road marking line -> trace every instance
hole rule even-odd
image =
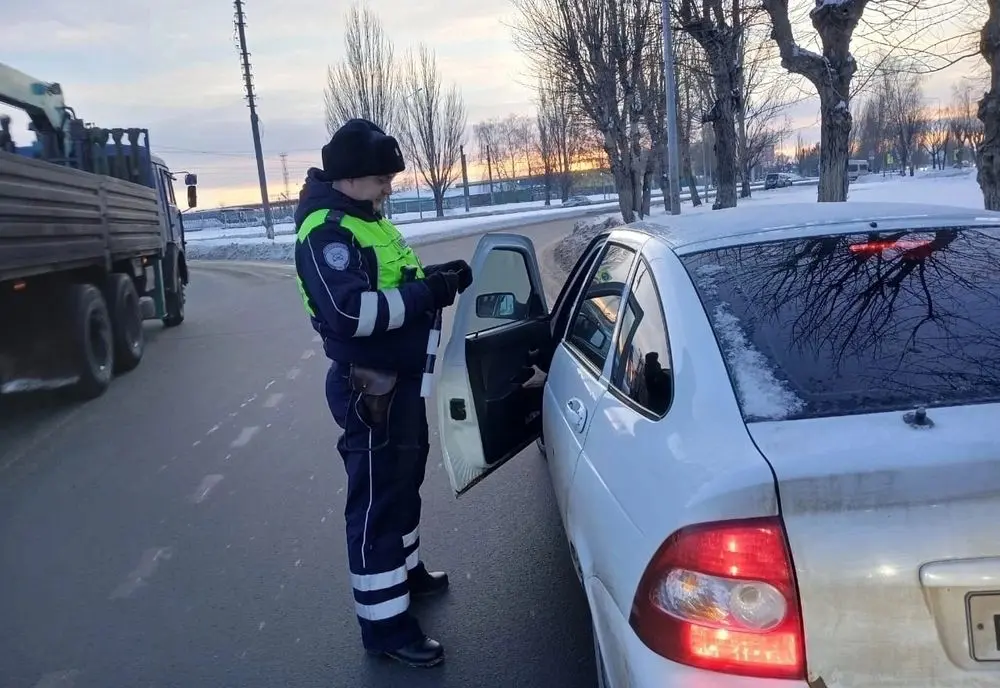
[[[48,673],[42,676],[40,680],[35,684],[34,688],[72,688],[81,672],[75,668],[70,670],[66,670]]]
[[[287,380],[295,380],[301,372],[299,368],[294,367],[286,374]]]
[[[276,381],[275,380],[271,380],[266,384],[264,389],[265,391],[269,389],[270,387],[274,385]]]
[[[210,435],[219,430],[221,426],[217,424],[210,428],[206,434],[206,435]]]
[[[116,599],[127,598],[133,595],[141,586],[145,585],[147,581],[157,570],[161,561],[168,560],[173,556],[173,547],[156,547],[145,550],[136,568],[131,571],[126,578],[111,594],[109,599]]]
[[[285,395],[282,393],[274,393],[265,401],[264,406],[266,408],[273,408],[277,407]]]
[[[231,447],[236,448],[246,446],[259,430],[259,426],[250,426],[242,429],[238,437],[231,443]]]
[[[304,351],[302,355],[302,360],[307,360],[311,358],[316,354],[315,350],[311,349]]]
[[[192,496],[192,500],[196,503],[200,503],[205,500],[210,492],[223,478],[223,476],[219,474],[212,474],[204,477],[195,492]]]

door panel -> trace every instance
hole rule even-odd
[[[470,385],[477,413],[485,463],[490,466],[502,461],[521,451],[541,434],[542,386],[526,387],[522,384],[532,377],[531,353],[547,346],[549,339],[549,326],[547,318],[541,318],[488,332],[481,336],[467,338],[466,355]]]
[[[637,250],[614,241],[608,241],[590,270],[585,289],[575,305],[566,328],[566,336],[556,349],[551,365],[547,384],[545,433],[546,447],[557,503],[565,524],[567,516],[567,496],[584,442],[592,424],[601,421],[595,413],[607,387],[607,370],[621,302]]]
[[[532,376],[532,363],[542,364],[552,348],[551,330],[542,283],[533,244],[529,238],[520,235],[497,233],[482,236],[471,263],[475,282],[459,298],[455,308],[451,335],[442,358],[436,396],[443,458],[453,490],[461,495],[536,439],[541,433],[542,390],[523,386]]]

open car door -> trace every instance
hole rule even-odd
[[[535,250],[530,238],[515,234],[496,233],[483,235],[471,262],[475,282],[458,298],[451,334],[440,362],[436,389],[440,437],[444,462],[455,495],[460,495],[537,439],[542,431],[541,411],[544,385],[534,364],[546,367],[553,347],[548,311]]]

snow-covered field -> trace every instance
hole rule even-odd
[[[930,203],[975,208],[983,208],[982,195],[976,182],[974,169],[919,172],[913,177],[871,175],[851,184],[848,202],[884,201]],[[570,208],[542,208],[519,212],[454,218],[419,223],[399,223],[399,229],[412,245],[419,245],[442,239],[505,229],[513,229],[530,224],[552,220],[590,217],[614,212],[617,208],[617,201]],[[290,223],[275,226],[275,240],[267,240],[262,227],[231,230],[207,230],[190,234],[187,238],[188,257],[192,259],[292,261],[295,229]],[[766,191],[754,190],[752,198],[739,200],[739,206],[808,202],[816,198],[815,183]],[[684,195],[682,214],[711,212],[711,202],[693,208]],[[585,242],[586,228],[593,223],[580,223],[573,239]],[[663,207],[653,208],[653,215],[664,214]]]

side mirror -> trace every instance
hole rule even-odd
[[[198,182],[197,181],[197,174],[187,173],[185,176],[185,182],[184,182],[186,186],[196,186]]]
[[[187,200],[188,208],[193,208],[197,207],[197,186],[187,186]]]
[[[478,318],[495,319],[505,319],[514,320],[518,318],[516,297],[513,293],[505,292],[478,294],[476,301],[476,314]]]

